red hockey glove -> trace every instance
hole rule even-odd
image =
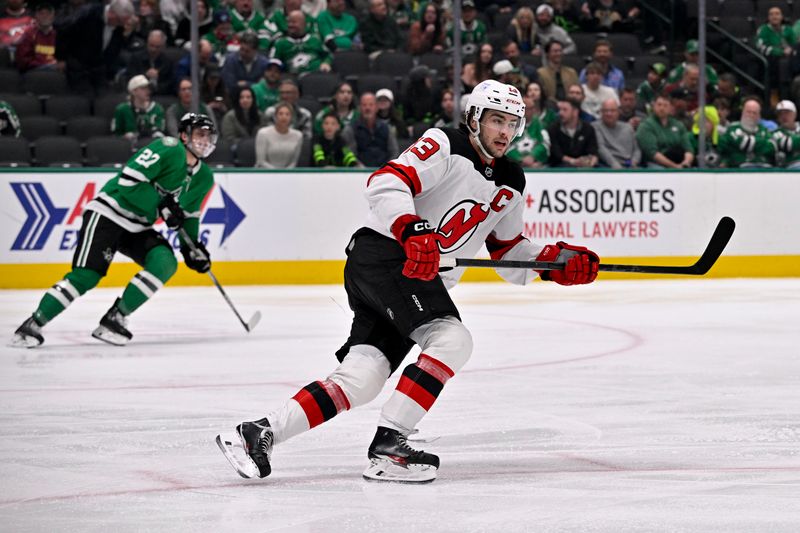
[[[407,258],[402,273],[406,277],[430,281],[436,277],[439,267],[440,255],[436,238],[428,222],[415,215],[403,215],[396,220],[391,228],[392,232],[403,247]]]
[[[537,261],[558,262],[566,263],[564,270],[557,270],[537,271],[542,279],[552,281],[562,285],[568,285],[587,284],[593,282],[597,276],[599,260],[597,254],[584,247],[571,245],[559,240],[555,245],[546,245],[536,259]]]

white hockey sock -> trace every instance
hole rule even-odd
[[[472,338],[468,331],[456,317],[444,317],[425,324],[412,333],[411,338],[421,347],[422,351],[417,362],[405,368],[396,388],[382,409],[378,425],[394,429],[406,435],[412,431],[430,409],[446,383],[468,360],[472,351]]]
[[[409,434],[416,426],[432,406],[445,384],[454,374],[452,370],[441,362],[422,353],[417,362],[405,368],[396,388],[382,409],[378,425],[394,429],[405,435]]]

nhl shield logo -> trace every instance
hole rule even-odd
[[[487,166],[485,170],[485,176],[491,178],[493,174],[493,170],[492,168]]]

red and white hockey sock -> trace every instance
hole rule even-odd
[[[410,433],[429,410],[439,395],[445,384],[454,374],[453,370],[440,361],[425,354],[421,354],[417,362],[405,368],[396,388],[382,410],[378,425],[394,429],[406,435]]]
[[[273,430],[275,444],[285,441],[292,437],[304,432],[332,418],[341,412],[350,409],[350,403],[339,385],[330,380],[312,382],[299,391],[278,410],[270,413],[267,417]]]

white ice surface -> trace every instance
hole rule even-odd
[[[228,287],[231,297],[246,318],[259,308],[265,317],[255,331],[247,335],[214,288],[166,288],[132,317],[133,342],[122,349],[102,344],[88,336],[120,290],[93,290],[45,328],[46,344],[36,350],[0,349],[0,532],[47,531],[145,531],[430,532],[627,531],[800,532],[800,280],[694,280],[599,282],[587,287],[565,288],[543,283],[523,288],[500,284],[461,285],[452,293],[475,340],[475,353],[463,371],[450,381],[420,428],[423,437],[441,437],[423,447],[441,456],[439,478],[429,486],[371,484],[361,478],[379,409],[397,381],[398,371],[375,401],[275,448],[272,476],[264,480],[241,480],[218,451],[213,439],[219,431],[232,435],[238,421],[261,417],[310,381],[323,378],[335,365],[333,354],[346,337],[351,315],[340,287]],[[2,291],[0,295],[0,330],[9,335],[34,307],[43,291]]]

